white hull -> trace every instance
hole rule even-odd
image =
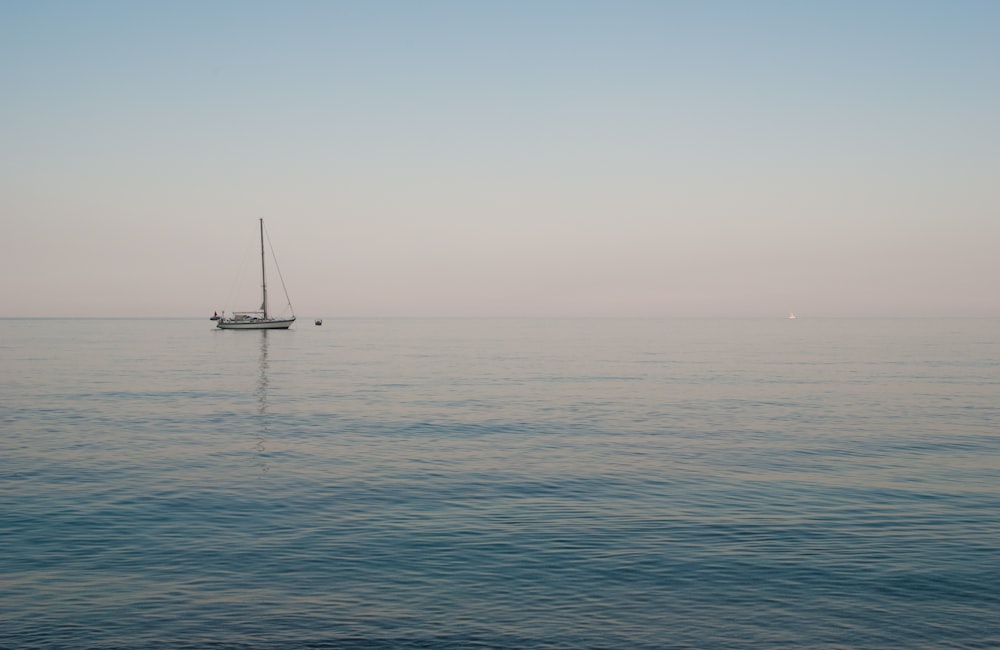
[[[294,317],[289,319],[272,319],[243,321],[221,320],[217,323],[217,327],[221,329],[246,330],[260,330],[283,329],[288,329],[296,319]]]

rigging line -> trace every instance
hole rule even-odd
[[[287,306],[291,311],[294,317],[294,309],[292,306],[283,277],[280,270],[276,255],[275,255],[268,231],[265,224],[264,229],[265,236],[267,240],[268,247],[271,252],[273,261],[279,277],[287,302]]]

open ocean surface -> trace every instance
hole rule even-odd
[[[763,320],[327,319],[321,328],[302,318],[290,332],[216,331],[209,320],[0,320],[0,648],[249,648],[1000,648],[1000,320]]]

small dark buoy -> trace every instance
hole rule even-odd
[[[317,326],[321,326],[322,324],[322,319],[316,319],[315,321],[315,325]]]

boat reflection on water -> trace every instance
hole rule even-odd
[[[259,370],[256,388],[257,414],[257,435],[255,449],[257,456],[257,466],[260,470],[262,475],[268,471],[266,442],[269,431],[268,398],[269,379],[268,374],[269,367],[268,352],[268,330],[260,330],[260,338]]]

